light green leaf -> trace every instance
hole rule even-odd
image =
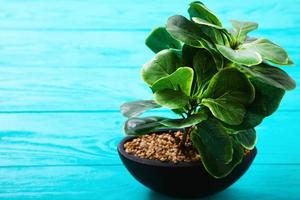
[[[255,94],[254,87],[246,76],[246,75],[239,71],[238,69],[234,68],[224,68],[213,76],[209,83],[208,87],[207,88],[202,96],[204,98],[210,98],[215,99],[222,96],[227,93],[230,93],[232,97],[230,98],[235,98],[235,101],[244,105],[249,104],[254,100]]]
[[[151,86],[155,82],[161,78],[169,75],[173,73],[178,68],[183,65],[182,64],[181,52],[178,51],[173,49],[169,49],[167,50],[163,50],[158,53],[152,60],[144,65],[142,69],[142,77],[145,82],[149,85]]]
[[[165,27],[159,27],[152,30],[152,31],[146,39],[145,43],[153,52],[157,53],[162,50],[167,49],[173,48],[174,49],[181,49],[182,47],[182,46],[181,42],[175,39],[166,31]]]
[[[253,50],[243,48],[234,50],[229,47],[220,45],[217,44],[216,46],[220,53],[226,58],[234,63],[249,66],[256,65],[262,62],[262,58],[260,54]]]
[[[239,143],[246,149],[251,150],[255,147],[256,143],[256,132],[254,128],[251,128],[251,129],[236,131],[234,136]]]
[[[263,64],[249,67],[241,66],[238,67],[245,73],[250,76],[256,79],[275,87],[280,88],[286,90],[291,90],[295,88],[296,86],[296,82],[284,71],[277,67],[271,66],[265,63],[261,63]]]
[[[168,119],[161,121],[161,124],[165,125],[166,127],[175,128],[184,128],[192,126],[197,124],[207,119],[207,115],[206,113],[202,113],[200,114],[195,114],[190,116],[190,117],[183,119]]]
[[[200,155],[202,163],[205,168],[213,177],[218,178],[222,178],[226,176],[242,161],[243,155],[243,149],[231,136],[227,134],[223,127],[217,123],[208,121],[204,121],[198,125],[196,130],[192,131],[191,135],[191,139],[194,145],[198,151]]]
[[[199,48],[207,48],[209,39],[201,30],[198,26],[190,21],[184,17],[179,15],[176,15],[169,18],[166,26],[166,30],[170,33],[172,37],[188,45]]]
[[[216,99],[206,98],[202,99],[202,100],[201,104],[209,108],[213,115],[218,119],[230,125],[238,125],[242,123],[246,110],[243,104],[237,102],[232,99],[231,95],[227,93],[227,94],[224,95]]]
[[[177,109],[182,108],[186,105],[188,104],[189,100],[189,96],[188,96],[184,93],[183,92],[170,89],[163,89],[165,90],[160,90],[155,92],[154,95],[154,100],[160,105],[167,107],[171,109]]]
[[[193,69],[189,67],[181,67],[176,70],[176,71],[169,75],[160,79],[153,84],[152,87],[151,86],[153,92],[160,91],[158,90],[170,89],[180,91],[184,93],[185,95],[189,96],[191,92],[191,90],[193,79]]]
[[[252,31],[257,29],[258,28],[258,24],[254,22],[243,21],[231,20],[230,21],[231,23],[235,32],[235,36],[237,40],[241,43],[243,43],[244,42],[246,38],[248,33]]]
[[[287,53],[284,49],[277,45],[266,39],[259,39],[252,42],[243,44],[241,47],[246,49],[254,51],[260,54],[264,60],[266,60],[276,64],[283,65],[287,65],[289,61],[289,58]]]
[[[167,118],[159,117],[146,117],[144,118],[129,118],[125,123],[124,130],[126,134],[131,135],[140,135],[147,134],[151,132],[155,131],[161,128],[166,127],[160,123],[162,121],[166,119]]]
[[[196,1],[191,3],[189,8],[188,11],[189,14],[191,19],[194,17],[197,17],[210,23],[218,26],[222,27],[222,23],[221,22],[216,15],[213,14],[202,2]]]
[[[201,18],[197,17],[192,17],[192,21],[200,25],[208,26],[213,28],[222,30],[226,30],[224,27],[216,25],[205,20]]]
[[[146,111],[146,110],[153,109],[161,107],[161,106],[156,103],[152,100],[142,100],[138,101],[128,102],[121,105],[121,113],[125,116],[131,118],[129,117],[134,117],[138,116]]]

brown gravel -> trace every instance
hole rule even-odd
[[[141,158],[149,159],[153,160],[157,160],[176,163],[179,162],[194,162],[200,160],[200,157],[196,150],[193,147],[191,142],[189,138],[187,138],[186,147],[183,151],[180,147],[179,142],[182,137],[183,133],[179,131],[175,133],[169,133],[155,134],[155,133],[148,135],[141,136],[130,141],[125,143],[124,146],[126,152]]]

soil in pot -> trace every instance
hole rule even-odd
[[[170,162],[174,163],[183,162],[200,162],[200,156],[197,151],[193,146],[191,141],[188,136],[184,147],[181,145],[180,141],[182,141],[183,133],[180,131],[176,131],[178,132],[154,133],[138,137],[132,140],[125,143],[124,146],[125,151],[130,154],[144,159],[157,160],[164,162]],[[245,150],[245,155],[250,151]]]

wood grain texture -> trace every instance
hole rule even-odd
[[[120,199],[130,200],[134,199],[165,200],[169,200],[173,199],[151,191],[140,184],[132,178],[123,166],[79,166],[75,167],[73,166],[65,167],[33,167],[0,168],[0,174],[6,174],[6,176],[0,179],[1,188],[0,189],[0,198],[5,199],[99,199],[103,200]],[[261,165],[253,164],[247,173],[237,182],[231,187],[225,191],[216,195],[205,199],[214,200],[220,199],[225,200],[236,200],[240,199],[251,200],[255,199],[274,200],[282,199],[299,200],[300,177],[291,175],[300,173],[300,165]]]
[[[135,0],[127,0],[121,2],[117,0],[88,0],[82,1],[70,0],[64,1],[56,0],[52,0],[46,3],[42,0],[1,0],[0,3],[0,28],[5,30],[10,29],[23,29],[52,30],[61,29],[66,30],[89,29],[99,29],[103,30],[108,29],[148,29],[165,23],[166,19],[171,15],[178,14],[186,14],[186,8],[189,1],[175,0],[156,0],[139,2]],[[299,18],[294,16],[298,14],[299,0],[287,0],[283,3],[279,0],[251,1],[244,2],[239,0],[232,0],[229,5],[217,0],[204,0],[203,2],[212,10],[217,13],[220,18],[227,22],[230,19],[239,19],[259,21],[262,27],[267,28],[273,27],[286,28],[290,28],[299,27]]]
[[[71,67],[90,68],[96,67],[101,68],[119,67],[123,68],[134,67],[140,68],[145,62],[150,60],[155,55],[145,46],[144,41],[151,29],[143,31],[88,31],[84,30],[72,31],[38,31],[34,30],[22,31],[14,31],[8,30],[4,31],[0,31],[0,50],[1,54],[0,65],[4,67],[19,67],[20,70],[26,67],[42,67],[65,68]],[[295,62],[300,60],[298,52],[300,44],[295,42],[300,33],[300,29],[282,29],[274,28],[272,29],[260,29],[253,33],[252,36],[268,38],[286,48]],[[159,27],[165,24],[160,22]]]
[[[121,128],[124,120],[119,113],[98,112],[100,113],[54,113],[2,114],[0,116],[1,129],[0,136],[0,167],[19,166],[35,166],[58,165],[121,165],[116,149],[118,143],[124,135]],[[258,136],[258,143],[257,145],[259,153],[255,161],[258,164],[300,164],[300,147],[298,144],[297,124],[283,123],[289,120],[294,121],[298,120],[299,112],[279,112],[264,121],[264,123],[257,128]],[[159,113],[152,112],[151,116],[156,114],[166,116],[171,116],[166,112]]]
[[[152,99],[152,92],[141,79],[140,74],[141,68],[115,68],[107,67],[106,69],[92,68],[59,68],[43,67],[39,68],[31,67],[22,68],[16,67],[0,67],[0,74],[6,74],[0,78],[0,92],[2,97],[0,100],[0,112],[20,112],[43,111],[87,111],[112,110],[116,112],[119,110],[119,106],[124,102],[142,99]],[[300,88],[291,92],[287,92],[279,110],[298,110],[300,106]],[[297,68],[290,68],[296,73],[291,73],[296,80],[300,80],[300,73],[298,73]]]
[[[106,200],[125,199],[148,199],[152,200],[173,199],[150,191],[134,180],[126,170],[119,159],[116,150],[117,143],[124,137],[122,130],[122,124],[125,120],[118,111],[120,104],[126,101],[151,98],[151,92],[141,80],[140,71],[142,64],[151,59],[153,55],[144,44],[144,39],[153,27],[164,25],[168,17],[174,14],[186,14],[187,2],[180,0],[157,0],[145,1],[127,0],[123,1],[111,0],[68,0],[64,1],[58,0],[45,1],[41,0],[0,0],[0,179],[0,199],[102,199]],[[243,178],[226,191],[206,199],[218,200],[253,199],[272,200],[285,199],[298,200],[300,196],[300,141],[298,120],[300,115],[300,88],[286,95],[278,112],[266,120],[257,128],[258,136],[258,154],[253,165]],[[299,0],[233,1],[204,0],[208,7],[215,11],[228,28],[228,19],[239,19],[259,22],[261,28],[254,32],[254,36],[269,38],[287,49],[296,64],[300,63],[299,45],[300,25],[299,8],[300,4]],[[297,67],[285,68],[299,82],[300,73]],[[173,116],[163,109],[148,113],[152,115]]]

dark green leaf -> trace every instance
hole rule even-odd
[[[246,107],[247,111],[244,118],[243,122],[239,125],[234,127],[233,128],[237,130],[249,129],[254,127],[260,124],[265,117],[270,115],[274,113],[277,109],[285,92],[284,90],[264,83],[253,78],[250,79],[255,88],[256,94],[254,101],[250,105]]]
[[[250,67],[246,67],[240,66],[240,67],[245,73],[254,78],[270,85],[279,88],[286,90],[291,90],[295,88],[296,86],[296,82],[285,72],[279,68],[277,67],[271,66],[265,63],[262,63],[262,64]]]
[[[161,124],[165,125],[166,127],[175,128],[182,128],[189,127],[193,125],[195,125],[207,119],[207,115],[206,113],[203,113],[199,114],[195,114],[190,116],[190,117],[183,119],[167,119],[162,121]]]
[[[247,104],[251,103],[254,99],[255,95],[254,87],[246,76],[236,68],[224,68],[224,69],[215,74],[210,81],[208,87],[205,91],[202,97],[207,98],[211,98],[215,99],[222,96],[227,93],[230,93],[233,99],[236,95],[235,101],[236,101],[243,104]]]
[[[277,109],[278,108],[282,98],[284,95],[285,91],[281,89],[263,83],[254,79],[250,79],[253,84],[255,88],[256,93],[256,97],[252,104],[249,106],[258,113],[265,115],[263,116],[268,116],[274,113]]]
[[[152,88],[153,92],[154,92],[166,89],[170,89],[183,92],[184,94],[188,96],[190,95],[193,79],[193,69],[189,67],[181,67],[176,70],[176,71],[169,75],[160,79],[153,84],[151,88]]]
[[[195,77],[197,85],[198,91],[200,91],[211,78],[216,72],[217,74],[217,69],[211,55],[207,50],[203,49],[199,49],[197,53],[194,55],[193,60],[193,68],[195,72]]]
[[[227,93],[222,96],[215,99],[207,98],[202,99],[202,105],[207,106],[210,110],[213,115],[218,119],[230,125],[238,125],[242,123],[244,116],[246,111],[244,105],[236,101],[236,97],[232,97],[232,95],[228,93]]]
[[[147,134],[153,131],[155,131],[165,126],[159,123],[167,118],[159,117],[146,117],[144,118],[129,118],[125,123],[124,130],[126,134],[131,135],[140,135]]]
[[[213,177],[218,178],[222,178],[226,176],[242,161],[243,155],[243,150],[241,146],[229,135],[226,132],[222,126],[214,122],[205,121],[199,124],[196,129],[191,134],[191,139],[194,145],[200,154],[201,160],[203,164],[206,169]]]
[[[154,100],[160,105],[167,107],[171,109],[175,109],[182,108],[186,105],[188,104],[189,100],[189,96],[188,96],[184,93],[183,92],[170,89],[163,89],[165,90],[160,90],[154,93]]]
[[[264,115],[258,113],[250,107],[248,108],[246,108],[246,112],[242,123],[240,125],[234,126],[230,126],[230,128],[237,130],[249,129],[255,127],[261,123],[265,117]]]
[[[253,50],[244,48],[234,50],[229,47],[220,45],[216,45],[217,48],[222,55],[229,60],[235,63],[248,66],[256,65],[262,62],[262,58],[260,54]]]
[[[238,41],[242,43],[244,42],[248,33],[252,31],[257,29],[258,28],[258,24],[254,22],[240,21],[234,20],[232,20],[230,21],[232,25],[235,32],[235,36]]]
[[[209,41],[208,43],[209,38],[204,34],[198,26],[190,21],[184,17],[179,15],[176,15],[169,18],[166,26],[166,30],[176,39],[188,45],[199,48],[207,48]]]
[[[251,128],[251,129],[236,131],[234,136],[239,143],[246,149],[251,150],[255,147],[256,143],[256,134],[255,129]]]
[[[213,14],[202,2],[196,1],[191,3],[189,8],[188,11],[189,14],[191,19],[194,17],[197,17],[210,23],[216,25],[220,27],[222,27],[222,23],[221,22],[216,15]]]
[[[178,68],[182,66],[182,61],[180,52],[176,50],[170,49],[169,50],[165,50],[161,51],[149,62],[144,65],[142,71],[142,77],[145,82],[149,85],[151,86],[155,82],[161,78],[169,75],[173,73]]]
[[[200,123],[192,134],[196,134],[196,136],[200,137],[202,142],[205,146],[207,151],[217,160],[221,162],[228,163],[232,160],[232,142],[230,136],[223,129],[221,124],[214,121],[211,121],[207,120]]]
[[[260,54],[264,60],[266,60],[276,64],[283,65],[287,65],[289,60],[288,54],[287,53],[284,49],[277,45],[266,39],[259,39],[252,42],[243,44],[241,47],[246,49],[254,51]]]
[[[153,52],[157,53],[162,50],[167,49],[173,48],[174,49],[181,49],[182,45],[179,41],[175,39],[166,31],[165,27],[158,27],[160,28],[155,28],[149,35],[146,39],[145,43]]]
[[[156,103],[152,100],[142,100],[138,101],[128,102],[121,105],[121,112],[124,116],[129,117],[134,117],[138,116],[146,111],[146,110],[153,109],[161,107],[161,106]]]

